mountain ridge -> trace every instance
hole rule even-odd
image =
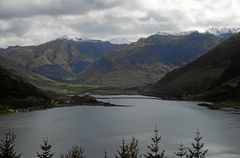
[[[167,35],[160,35],[158,34],[152,35],[146,38],[141,38],[136,42],[131,43],[130,45],[113,53],[109,53],[92,64],[79,75],[78,79],[80,83],[103,85],[104,86],[131,87],[144,85],[152,83],[157,81],[167,73],[177,67],[182,66],[187,63],[200,56],[219,43],[220,43],[221,39],[211,34],[204,34],[194,31],[189,34],[181,35],[183,36]]]
[[[64,36],[37,46],[28,46],[22,47],[18,46],[12,47],[2,51],[0,55],[5,57],[18,63],[30,70],[53,79],[63,81],[76,81],[82,84],[87,84],[99,86],[105,86],[126,88],[131,87],[140,86],[156,82],[167,73],[190,62],[199,57],[218,44],[233,35],[234,31],[239,30],[222,29],[222,36],[217,36],[208,32],[202,33],[198,31],[168,32],[157,33],[146,38],[142,38],[128,45],[124,44],[112,44],[108,41],[104,41],[85,38],[81,38],[72,36]]]
[[[240,73],[239,69],[240,65],[239,63],[240,55],[239,47],[240,39],[240,34],[238,34],[218,45],[213,49],[199,58],[181,68],[175,70],[169,73],[155,84],[151,86],[150,93],[159,96],[166,98],[196,98],[205,100],[216,101],[239,101],[240,93],[239,89],[240,85]]]
[[[114,51],[121,48],[126,45],[114,45],[109,42],[101,41],[95,42],[97,41],[78,41],[63,39],[58,38],[58,39],[36,46],[12,47],[10,47],[6,50],[2,51],[0,55],[5,57],[11,60],[14,60],[22,65],[26,68],[46,76],[56,79],[64,80],[70,78],[74,78],[76,74],[80,72],[95,60],[104,54],[110,51]]]

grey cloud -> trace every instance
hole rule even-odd
[[[20,37],[24,34],[28,32],[28,31],[31,27],[32,23],[31,21],[22,20],[18,19],[16,19],[14,20],[9,23],[10,25],[10,27],[5,30],[6,32],[15,34],[16,36],[20,36]]]
[[[125,4],[126,0],[119,1],[117,0],[41,0],[16,0],[12,1],[6,0],[1,0],[0,3],[0,18],[5,19],[20,17],[25,17],[41,15],[48,15],[52,16],[65,15],[69,15],[84,14],[91,11],[96,10],[102,10]]]
[[[161,31],[179,31],[193,29],[199,29],[203,30],[212,27],[237,27],[240,23],[240,12],[238,8],[240,7],[240,2],[236,0],[221,1],[209,0],[136,0],[133,1],[129,0],[0,0],[0,47],[6,47],[9,45],[26,45],[39,44],[45,42],[63,35],[80,36],[86,36],[92,38],[109,39],[115,36],[127,38],[134,40],[142,36],[146,36]]]

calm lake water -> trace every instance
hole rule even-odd
[[[113,157],[116,152],[117,146],[121,143],[122,135],[128,140],[133,136],[139,139],[140,150],[145,151],[153,132],[155,124],[157,124],[162,138],[161,146],[166,149],[167,154],[170,158],[180,142],[189,145],[194,137],[194,133],[198,128],[204,137],[203,139],[207,148],[209,149],[208,158],[240,158],[240,111],[234,110],[219,110],[215,111],[206,109],[208,108],[197,106],[197,102],[173,101],[165,101],[155,98],[140,96],[97,96],[100,100],[119,105],[127,105],[130,107],[99,107],[81,106],[57,108],[25,113],[19,113],[0,116],[0,132],[2,133],[9,128],[14,130],[17,135],[17,150],[23,153],[22,158],[31,158],[36,157],[36,152],[39,151],[39,145],[42,141],[42,138],[47,137],[53,146],[53,150],[57,158],[63,152],[69,149],[75,144],[84,148],[88,158],[104,157],[104,147],[109,151],[109,156]]]

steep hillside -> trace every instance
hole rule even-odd
[[[79,91],[83,92],[90,88],[96,89],[96,87],[83,86],[78,84],[71,83],[61,83],[50,79],[46,77],[33,72],[25,68],[19,64],[7,59],[3,57],[0,57],[0,113],[4,112],[25,111],[33,110],[38,109],[43,109],[51,107],[57,107],[69,105],[79,105],[88,104],[100,106],[112,106],[112,104],[102,102],[98,101],[93,97],[86,95],[81,96],[77,95]],[[72,93],[77,94],[75,95],[67,95],[63,92]],[[73,87],[76,86],[76,89]]]
[[[44,97],[44,93],[41,92],[41,91],[31,84],[24,79],[17,75],[13,72],[7,70],[2,67],[0,67],[0,99],[5,98],[17,98],[36,97]]]
[[[0,67],[4,68],[6,71],[14,73],[15,75],[19,77],[26,82],[30,83],[38,88],[39,88],[46,91],[51,91],[60,92],[64,91],[64,89],[60,89],[60,85],[62,84],[54,80],[50,79],[45,76],[35,73],[25,68],[21,65],[13,61],[6,58],[0,56]]]
[[[119,87],[130,87],[153,83],[157,81],[168,72],[172,70],[177,67],[182,66],[187,63],[200,56],[218,44],[222,39],[218,38],[218,37],[208,33],[200,33],[195,31],[193,32],[187,32],[180,34],[156,34],[144,39],[145,38],[140,39],[136,42],[114,53],[110,53],[95,62],[82,73],[80,75],[78,79],[80,83],[94,84],[99,85]]]
[[[150,92],[155,95],[170,98],[168,97],[181,98],[195,98],[207,100],[220,101],[240,101],[240,62],[240,34],[238,34],[220,44],[210,51],[196,60],[192,62],[181,68],[175,70],[169,73],[154,85],[152,85]]]
[[[72,39],[61,38],[38,46],[16,47],[10,47],[2,52],[1,55],[11,60],[13,60],[27,68],[34,71],[49,77],[57,79],[65,79],[74,78],[75,74],[80,72],[87,67],[87,66],[107,52],[113,52],[125,46],[126,45],[115,45],[108,42],[101,41],[95,40],[90,40]]]
[[[32,74],[25,73],[28,71],[23,71],[21,70],[21,66],[17,67],[14,66],[13,62],[9,62],[8,60],[1,57],[0,58],[0,113],[8,110],[9,106],[11,108],[21,108],[31,106],[31,107],[36,106],[40,106],[49,104],[50,98],[46,92],[38,88],[30,82],[29,83],[28,76]]]

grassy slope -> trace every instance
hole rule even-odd
[[[52,80],[46,77],[32,72],[27,70],[19,65],[16,65],[3,58],[0,58],[0,74],[0,113],[13,112],[11,109],[15,110],[24,109],[31,107],[33,109],[40,109],[48,107],[57,106],[62,106],[58,105],[59,99],[67,95],[65,94],[75,94],[87,92],[93,90],[97,89],[100,87],[82,85],[75,83],[64,83]],[[62,100],[66,102],[68,98]],[[82,103],[79,100],[77,103],[78,104]],[[5,63],[11,63],[11,65],[7,64]],[[4,65],[6,68],[1,67]],[[51,102],[53,98],[54,102]]]
[[[54,80],[53,80],[42,75],[36,74],[29,76],[29,80],[32,84],[41,89],[45,91],[51,91],[55,93],[62,94],[72,94],[83,93],[98,89],[101,87],[97,86],[85,85],[73,82],[65,82]]]
[[[7,70],[8,71],[13,73],[20,77],[26,82],[28,82],[41,89],[45,91],[50,91],[61,94],[72,93],[79,93],[98,88],[99,87],[94,86],[82,85],[78,83],[71,83],[54,80],[42,75],[32,72],[32,71],[25,68],[21,65],[12,61],[9,60],[3,57],[0,57],[0,66]]]

